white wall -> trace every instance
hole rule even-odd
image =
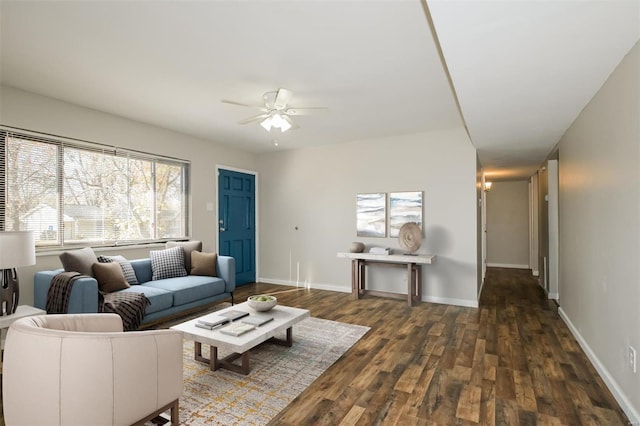
[[[396,238],[356,238],[356,194],[372,192],[423,191],[423,219],[425,234],[420,252],[438,255],[436,263],[424,267],[423,290],[426,300],[477,307],[476,164],[476,152],[462,128],[454,130],[371,140],[292,151],[264,154],[259,157],[260,280],[266,282],[307,284],[314,287],[350,291],[351,266],[348,260],[337,258],[337,252],[348,251],[351,241],[361,241],[368,245],[398,247]],[[372,287],[406,291],[406,270],[372,267],[368,275]]]
[[[205,250],[214,252],[217,228],[215,221],[217,205],[217,191],[214,165],[218,164],[252,170],[256,168],[257,156],[208,141],[199,139],[165,129],[130,120],[5,86],[0,86],[0,123],[4,125],[79,139],[180,158],[191,161],[191,190],[192,238],[202,240]],[[20,304],[29,304],[33,302],[33,274],[38,270],[50,269],[62,267],[57,255],[40,254],[37,258],[37,265],[19,271],[21,292]],[[130,251],[123,255],[130,258],[146,257],[149,248]],[[206,211],[206,203],[214,203],[214,211]],[[121,254],[122,249],[116,251]]]
[[[640,43],[635,46],[568,130],[559,144],[560,200],[560,312],[633,422],[640,423],[640,363],[635,374],[628,367],[627,348],[631,343],[640,354],[640,88]]]
[[[487,260],[488,266],[523,268],[529,268],[529,204],[528,181],[506,181],[504,182],[494,182],[490,191],[486,194],[487,206]]]

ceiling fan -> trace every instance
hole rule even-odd
[[[282,87],[276,91],[267,92],[263,96],[263,106],[253,105],[227,100],[222,100],[223,103],[258,109],[261,113],[238,122],[238,124],[248,124],[256,121],[260,121],[260,125],[268,131],[274,128],[280,129],[281,133],[291,129],[296,129],[300,127],[292,120],[292,116],[307,115],[317,112],[326,110],[326,107],[315,107],[295,108],[289,105],[289,102],[293,96],[293,92]]]

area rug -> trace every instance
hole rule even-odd
[[[368,331],[368,327],[310,317],[293,326],[294,343],[290,348],[266,343],[250,351],[251,373],[245,376],[223,370],[211,371],[208,366],[193,359],[194,346],[192,341],[185,341],[183,350],[184,362],[183,372],[184,380],[184,393],[180,400],[180,425],[265,425],[328,368],[335,362]],[[208,358],[209,345],[203,345],[203,355]],[[220,357],[228,355],[221,351]]]

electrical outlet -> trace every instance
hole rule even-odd
[[[628,350],[628,358],[629,366],[633,372],[635,374],[637,370],[636,365],[636,349],[629,345]]]

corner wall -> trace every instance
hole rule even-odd
[[[640,355],[640,100],[640,43],[637,43],[570,127],[559,144],[560,208],[560,313],[633,423],[640,424],[640,359],[636,359],[637,371],[632,373],[628,360],[628,346],[632,345]]]
[[[259,195],[260,229],[260,281],[298,285],[350,292],[351,266],[349,260],[337,258],[337,252],[348,251],[351,241],[361,241],[368,245],[398,247],[397,238],[362,238],[356,236],[356,193],[408,191],[423,191],[423,219],[424,239],[419,252],[438,255],[435,264],[423,266],[423,296],[425,300],[477,307],[476,152],[464,130],[460,129],[377,139],[291,151],[264,154],[259,157],[260,186]],[[406,293],[406,271],[393,268],[374,267],[368,269],[368,287]]]

